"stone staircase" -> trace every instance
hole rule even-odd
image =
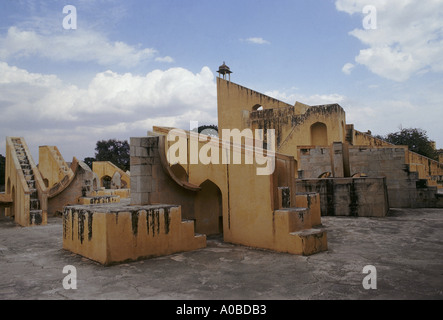
[[[14,145],[16,155],[22,170],[25,179],[30,192],[30,201],[29,208],[30,208],[29,215],[29,221],[30,225],[41,225],[43,218],[42,211],[40,208],[40,201],[38,197],[38,192],[36,187],[36,183],[33,170],[29,161],[29,159],[25,149],[20,138],[13,138],[12,141]]]
[[[51,150],[54,158],[58,164],[58,166],[63,173],[64,175],[68,175],[69,173],[70,168],[67,165],[65,161],[57,148],[53,147],[52,146]]]
[[[290,192],[289,187],[279,187],[279,209],[274,211],[274,217],[275,227],[280,235],[278,241],[282,246],[286,246],[286,251],[291,253],[305,255],[310,255],[327,250],[327,238],[325,228],[321,225],[315,225],[314,221],[320,221],[320,217],[314,217],[314,215],[320,215],[320,210],[314,211],[309,208],[293,207],[289,207],[290,203]]]

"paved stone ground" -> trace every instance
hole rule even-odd
[[[24,228],[16,226],[11,220],[0,219],[0,300],[27,299],[190,299],[216,300],[223,299],[243,300],[258,299],[287,300],[292,299],[443,299],[443,209],[392,209],[388,217],[376,218],[322,217],[323,224],[327,227],[329,251],[306,257],[254,249],[222,242],[220,238],[209,238],[207,248],[191,252],[176,254],[164,257],[105,267],[62,249],[62,218],[49,218],[47,226]],[[377,271],[377,290],[365,290],[361,284],[365,276],[362,272],[365,265],[374,265]],[[62,283],[65,276],[62,271],[65,265],[74,265],[77,271],[77,290],[64,290]]]

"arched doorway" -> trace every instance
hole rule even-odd
[[[320,174],[318,178],[321,179],[326,178],[330,178],[332,177],[332,173],[330,172],[325,172],[321,174],[321,176]]]
[[[314,123],[311,127],[311,145],[318,146],[328,146],[327,128],[325,124],[320,122],[316,122],[318,123]]]
[[[15,217],[16,208],[14,207],[19,204],[18,203],[15,199],[15,188],[13,185],[11,193],[11,197],[13,201],[13,203],[10,207],[9,216],[11,217]]]
[[[106,189],[111,189],[112,179],[110,176],[106,175],[101,178],[101,185]]]
[[[222,207],[222,195],[220,190],[216,184],[209,180],[207,180],[200,185],[201,189],[197,194],[194,205],[195,228],[195,232],[209,235],[213,235],[223,233],[223,221],[222,216],[223,212]]]

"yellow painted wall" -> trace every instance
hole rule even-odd
[[[166,255],[174,253],[199,249],[206,246],[206,236],[194,234],[194,226],[192,221],[182,221],[180,207],[143,206],[139,208],[107,206],[96,207],[92,206],[78,206],[66,207],[63,217],[63,248],[105,265],[144,258]]]
[[[234,83],[217,77],[217,92],[218,114],[218,125],[219,131],[223,128],[228,129],[235,128],[241,130],[245,127],[243,123],[244,114],[249,116],[248,113],[254,111],[254,107],[259,105],[263,107],[263,109],[295,107],[286,103]],[[299,103],[295,108],[295,113],[300,114],[308,107]]]
[[[36,188],[39,196],[40,206],[42,213],[42,225],[47,224],[47,197],[46,190],[39,172],[32,158],[24,138],[8,137],[6,139],[6,163],[5,167],[6,193],[11,196],[13,202],[12,207],[5,209],[5,216],[14,216],[15,221],[22,226],[31,226],[30,219],[30,204],[31,192],[25,178],[19,161],[16,155],[13,140],[19,138],[28,157],[28,160],[34,175]]]
[[[278,208],[278,187],[279,182],[291,184],[283,186],[291,187],[291,192],[295,192],[294,167],[294,158],[278,154],[276,156],[282,162],[287,161],[287,165],[280,164],[279,168],[291,168],[284,173],[276,171],[270,175],[257,175],[257,163],[249,164],[242,163],[218,164],[188,164],[182,165],[186,172],[190,183],[198,186],[208,179],[218,186],[222,194],[223,226],[224,241],[233,243],[285,252],[304,254],[311,254],[315,252],[307,249],[301,244],[309,235],[293,237],[289,234],[300,230],[293,230],[288,224],[285,228],[284,223],[291,223],[285,217],[278,226],[273,212]],[[169,129],[165,128],[154,127],[154,132],[166,135]],[[231,147],[231,156],[236,152],[245,153],[244,147]],[[290,215],[292,211],[281,211],[280,215]],[[327,248],[326,242],[322,242],[321,251]],[[169,142],[166,146],[165,153],[174,142]],[[207,142],[199,142],[199,151],[202,146]],[[285,179],[279,176],[285,174],[289,177]],[[213,138],[214,144],[221,146],[217,141]],[[295,193],[291,199],[295,204]],[[188,141],[188,151],[190,146],[190,141]],[[283,236],[279,232],[284,232]],[[326,241],[326,237],[322,240]]]
[[[68,175],[70,178],[73,174],[71,169],[64,160],[56,146],[39,146],[39,163],[38,168],[48,188],[51,188],[58,183],[63,180],[64,177]]]
[[[97,174],[98,177],[101,182],[102,178],[107,176],[111,178],[113,177],[116,172],[120,173],[122,182],[124,181],[127,185],[123,188],[130,188],[130,176],[125,172],[116,166],[112,163],[108,161],[94,161],[92,165],[92,171]]]
[[[298,102],[293,106],[260,93],[217,77],[219,136],[223,129],[240,129],[249,128],[253,130],[258,129],[276,129],[277,141],[277,151],[282,154],[286,154],[292,156],[298,161],[297,147],[320,143],[326,146],[330,145],[334,142],[345,142],[346,126],[346,119],[344,110],[338,105],[313,106],[311,107]],[[320,136],[318,130],[310,130],[316,127],[322,127],[326,132],[324,136]],[[253,111],[255,105],[263,105],[263,111]]]

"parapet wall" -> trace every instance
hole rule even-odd
[[[337,216],[382,217],[388,213],[389,209],[388,197],[385,178],[326,178],[322,179],[297,179],[297,190],[300,192],[315,192],[320,194],[320,203],[322,216]]]

